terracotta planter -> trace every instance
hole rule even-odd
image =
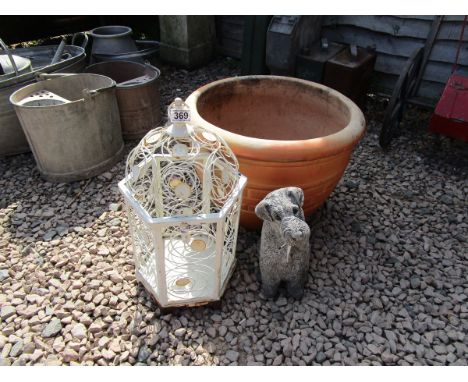
[[[254,207],[266,194],[275,189],[287,186],[301,187],[305,193],[304,212],[310,214],[325,201],[341,178],[347,166],[353,148],[365,132],[365,119],[360,109],[349,99],[336,91],[316,83],[288,77],[266,76],[248,76],[224,79],[204,86],[192,93],[186,101],[192,109],[192,121],[221,135],[236,154],[240,165],[240,171],[249,178],[243,198],[241,224],[249,228],[260,228],[261,222],[254,214]]]

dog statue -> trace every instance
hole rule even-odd
[[[286,187],[270,192],[255,208],[256,215],[264,221],[261,234],[259,261],[262,284],[262,290],[265,297],[270,298],[276,295],[281,281],[285,281],[288,294],[297,299],[302,298],[308,274],[310,251],[309,239],[310,235],[310,229],[305,220],[302,208],[304,197],[302,189],[295,187]]]

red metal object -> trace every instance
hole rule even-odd
[[[452,75],[449,79],[442,95],[431,118],[429,130],[435,133],[439,133],[466,141],[468,141],[468,77],[459,75]]]

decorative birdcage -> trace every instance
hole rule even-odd
[[[151,130],[130,153],[127,160],[125,177],[118,185],[126,201],[130,229],[132,237],[137,278],[154,297],[162,307],[199,305],[220,299],[235,266],[236,245],[242,193],[247,180],[239,171],[236,157],[222,138],[202,128],[190,124],[190,110],[179,97],[167,108],[171,124]]]

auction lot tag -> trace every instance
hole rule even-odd
[[[181,122],[189,122],[190,120],[190,110],[184,109],[175,109],[175,108],[170,110],[170,120],[172,123]]]

